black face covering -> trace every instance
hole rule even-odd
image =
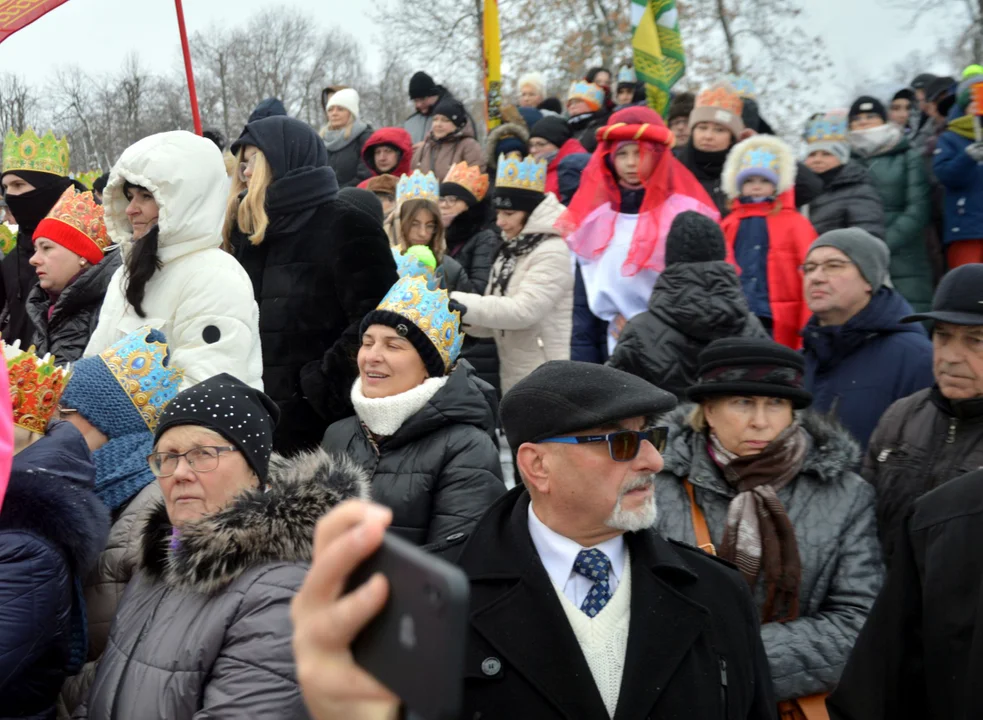
[[[18,225],[19,232],[30,237],[40,222],[49,212],[67,188],[73,185],[73,180],[48,173],[27,171],[9,173],[33,185],[35,189],[20,195],[5,195],[5,199]]]

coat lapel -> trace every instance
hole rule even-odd
[[[710,625],[710,614],[705,608],[681,595],[674,587],[697,580],[696,574],[668,544],[653,532],[625,535],[632,558],[632,589],[630,630],[621,687],[615,720],[640,720],[650,716],[662,693],[693,644]]]
[[[517,499],[508,514],[502,518],[494,539],[479,531],[470,539],[468,549],[483,548],[480,558],[466,551],[460,562],[471,578],[473,596],[485,605],[475,605],[471,620],[474,630],[501,654],[506,667],[510,666],[531,684],[566,718],[607,718],[607,712],[585,659],[553,586],[534,548],[527,526],[528,494],[514,490],[502,500],[514,495]],[[487,553],[487,548],[499,548],[492,554]]]

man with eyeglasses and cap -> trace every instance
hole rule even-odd
[[[757,613],[744,580],[733,567],[690,546],[663,540],[652,529],[657,513],[653,489],[668,431],[652,421],[675,405],[675,397],[636,377],[607,366],[556,360],[542,365],[513,387],[501,403],[501,418],[523,482],[491,507],[462,547],[458,563],[470,578],[470,612],[461,718],[651,718],[774,718],[775,708],[768,665],[760,640]],[[364,503],[349,503],[326,516],[318,527],[312,571],[294,606],[295,651],[307,705],[315,719],[400,717],[399,701],[351,659],[349,642],[385,604],[386,582],[374,580],[343,596],[346,576],[379,546],[391,516],[386,509]]]
[[[944,276],[935,294],[932,311],[905,317],[906,322],[931,321],[935,385],[896,402],[885,412],[871,438],[862,474],[876,489],[879,534],[889,568],[900,528],[913,502],[927,492],[970,471],[983,467],[983,264],[968,264],[952,270]]]

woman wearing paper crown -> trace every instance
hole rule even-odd
[[[0,280],[2,284],[0,299],[5,305],[0,321],[0,334],[8,341],[20,340],[25,346],[31,343],[35,331],[25,309],[29,294],[38,279],[29,261],[34,253],[32,240],[35,229],[55,205],[66,189],[74,185],[80,192],[86,190],[82,185],[69,179],[69,148],[67,139],[58,140],[50,130],[41,138],[29,127],[23,135],[17,136],[11,129],[4,139],[0,181],[5,199],[18,224],[17,240],[12,252],[6,254],[0,266]]]
[[[307,574],[316,522],[335,504],[351,498],[369,499],[365,473],[347,458],[329,456],[319,449],[287,459],[272,453],[273,430],[279,413],[271,398],[227,374],[220,374],[181,392],[157,417],[153,449],[144,460],[158,479],[163,499],[151,507],[137,528],[140,566],[123,595],[85,704],[76,711],[75,718],[126,718],[130,720],[214,718],[265,718],[290,720],[307,717],[296,681],[291,639],[290,603]]]
[[[521,161],[500,156],[493,201],[497,211],[497,222],[504,239],[492,267],[488,285],[484,294],[454,292],[451,297],[465,306],[464,322],[467,334],[482,337],[493,337],[497,345],[500,364],[501,391],[505,393],[517,382],[548,360],[569,359],[573,304],[573,278],[569,252],[553,228],[564,208],[552,193],[545,193],[546,162],[529,157]]]
[[[72,375],[60,400],[60,417],[78,428],[86,440],[96,465],[95,493],[112,514],[113,522],[106,545],[95,568],[84,580],[89,632],[88,663],[79,674],[67,680],[62,692],[62,700],[70,714],[83,701],[95,672],[95,665],[105,649],[110,627],[125,586],[136,571],[139,554],[138,522],[148,508],[162,499],[160,488],[145,459],[153,447],[153,435],[161,413],[178,393],[183,375],[181,370],[171,365],[166,337],[157,330],[143,326],[96,356],[83,359],[72,366]]]
[[[273,447],[282,454],[316,447],[329,424],[352,413],[348,392],[357,372],[353,359],[359,344],[358,326],[363,316],[376,306],[397,278],[388,243],[376,219],[342,199],[321,138],[305,122],[278,115],[249,122],[232,147],[240,162],[226,208],[224,235],[248,275],[259,304],[265,390],[282,411],[283,421],[276,430]]]
[[[146,137],[126,149],[113,168],[104,196],[105,220],[109,237],[121,247],[123,265],[114,273],[95,329],[84,355],[95,356],[141,326],[150,325],[166,334],[174,364],[184,369],[185,388],[223,371],[232,372],[254,387],[262,387],[262,362],[258,324],[258,311],[249,277],[237,262],[220,248],[222,241],[220,231],[227,176],[220,151],[213,142],[185,131],[172,131]]]
[[[68,188],[49,214],[38,226],[34,233],[34,251],[30,263],[36,270],[39,282],[29,293],[26,310],[34,328],[33,343],[39,353],[51,353],[59,363],[73,362],[81,358],[98,321],[99,313],[111,279],[121,262],[120,253],[112,247],[105,225],[102,206],[96,203],[91,192],[79,193],[73,188]]]
[[[54,718],[59,691],[65,677],[78,671],[86,659],[87,637],[86,607],[81,581],[96,564],[110,525],[109,512],[93,491],[96,470],[82,434],[66,422],[51,422],[69,374],[49,356],[42,361],[33,353],[21,351],[16,343],[3,346],[14,409],[15,437],[13,466],[0,507],[0,697],[0,715],[6,718]]]
[[[472,286],[461,264],[446,252],[445,228],[439,206],[439,184],[432,171],[424,174],[417,170],[411,176],[402,176],[397,186],[396,206],[386,223],[386,229],[391,245],[403,255],[415,248],[414,253],[419,260],[434,270],[443,289],[450,291],[458,289],[470,290]]]
[[[469,363],[457,361],[464,339],[460,326],[460,315],[449,302],[447,294],[425,278],[406,276],[396,283],[381,304],[362,321],[362,345],[358,354],[359,377],[350,391],[356,416],[331,425],[321,446],[328,451],[346,453],[372,474],[372,499],[393,509],[392,529],[417,545],[440,545],[458,533],[469,533],[486,509],[505,491],[497,447],[490,437],[495,427],[495,413]]]
[[[665,243],[672,221],[680,212],[691,210],[719,220],[712,201],[697,181],[671,153],[672,135],[656,112],[645,107],[631,107],[612,114],[609,125],[598,130],[598,145],[582,175],[581,183],[568,208],[557,223],[579,265],[590,310],[595,316],[608,323],[608,352],[612,351],[625,321],[646,310],[656,280],[665,267]]]

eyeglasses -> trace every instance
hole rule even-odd
[[[190,468],[198,472],[210,472],[218,466],[221,453],[239,451],[235,446],[199,446],[180,454],[156,452],[146,456],[151,472],[158,478],[169,477],[177,470],[180,458],[185,458]]]
[[[77,409],[76,409],[58,406],[57,412],[60,417],[63,417],[79,413]]]
[[[238,168],[238,177],[241,182],[249,182],[245,172],[254,170],[256,162],[257,154],[255,154],[246,161],[240,162]]]
[[[552,145],[547,141],[541,141],[533,140],[528,143],[529,150],[535,150],[544,149]]]
[[[452,196],[444,196],[439,198],[438,203],[439,207],[444,208],[449,208],[454,207],[456,203],[460,201],[459,198]]]
[[[617,462],[628,462],[636,458],[640,450],[642,441],[648,440],[660,454],[665,450],[668,438],[669,428],[665,426],[660,426],[639,431],[622,430],[607,434],[597,435],[555,437],[542,440],[543,443],[580,444],[607,442],[611,458]]]
[[[828,275],[837,275],[842,273],[854,263],[843,260],[836,259],[818,263],[805,263],[798,268],[803,275],[808,276],[814,273],[820,268]]]

